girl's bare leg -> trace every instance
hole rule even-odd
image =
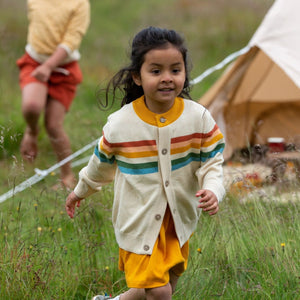
[[[174,294],[176,287],[179,277],[180,276],[177,276],[171,269],[169,272],[170,278],[170,282],[172,290],[172,294]]]
[[[66,113],[65,108],[61,103],[53,99],[49,99],[46,106],[45,117],[45,126],[51,143],[55,153],[58,161],[60,161],[67,157],[72,153],[69,139],[65,131],[63,126],[65,114]],[[71,161],[61,166],[61,177],[62,183],[65,187],[73,189],[76,183],[75,177],[72,171],[71,166]]]
[[[145,290],[144,289],[132,288],[120,295],[120,300],[145,300],[146,298]]]
[[[38,151],[37,143],[38,131],[39,131],[38,126],[39,117],[43,110],[45,109],[47,97],[47,88],[44,84],[35,82],[27,85],[23,88],[22,93],[22,113],[27,125],[21,142],[20,151],[22,156],[24,160],[32,162],[36,158]]]
[[[149,289],[140,289],[132,288],[130,289],[120,296],[120,300],[171,300],[172,296],[172,288],[170,283],[167,284],[167,285],[160,287]]]
[[[166,286],[150,289],[142,289],[132,288],[130,289],[120,296],[120,300],[159,300],[157,299],[166,300],[170,300],[172,297],[172,295],[175,291],[176,286],[179,278],[175,273],[170,270],[170,281]]]
[[[170,283],[168,283],[168,284],[164,286],[145,290],[146,294],[146,299],[149,300],[171,300],[172,296],[172,288]]]

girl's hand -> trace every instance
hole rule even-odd
[[[204,189],[202,189],[197,192],[195,196],[198,197],[202,197],[199,199],[199,203],[198,208],[202,208],[203,211],[208,212],[209,212],[209,215],[213,215],[217,213],[219,209],[218,201],[216,196],[212,191]]]
[[[67,198],[66,201],[65,207],[68,215],[72,218],[74,217],[75,209],[76,205],[78,208],[80,205],[80,200],[81,202],[82,198],[77,197],[73,190]]]
[[[35,77],[37,79],[42,82],[47,82],[49,80],[52,70],[50,67],[45,64],[42,64],[36,68],[31,74],[31,76]]]

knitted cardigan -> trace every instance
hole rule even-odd
[[[162,224],[167,205],[169,206],[174,222],[176,233],[181,247],[188,240],[196,228],[201,211],[197,206],[199,201],[194,194],[200,189],[208,189],[214,192],[220,202],[224,195],[222,166],[223,160],[224,138],[218,127],[208,111],[201,105],[191,100],[176,98],[173,106],[168,112],[158,115],[148,110],[144,103],[144,96],[124,106],[118,111],[109,116],[108,121],[103,129],[103,134],[87,166],[82,169],[79,174],[79,181],[74,191],[78,197],[84,198],[101,189],[102,186],[114,180],[114,198],[112,214],[112,220],[119,248],[139,254],[151,254]]]

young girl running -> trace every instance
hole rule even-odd
[[[178,279],[187,267],[189,248],[189,239],[196,228],[201,211],[207,212],[211,215],[217,214],[219,208],[218,204],[223,198],[222,170],[224,142],[223,136],[209,112],[201,105],[191,100],[183,99],[188,97],[189,82],[187,64],[187,51],[182,37],[176,31],[150,27],[139,32],[135,37],[132,44],[131,63],[128,67],[122,69],[113,77],[108,86],[107,93],[112,89],[114,97],[118,88],[125,91],[121,109],[109,116],[108,121],[103,129],[103,134],[87,166],[80,171],[78,184],[66,199],[66,209],[69,216],[74,218],[75,206],[79,206],[81,200],[100,190],[102,186],[114,180],[114,196],[112,219],[116,237],[119,247],[119,267],[124,273],[129,290],[113,299],[129,300],[140,299],[171,299]],[[99,295],[92,298],[98,300],[111,298]]]
[[[82,73],[78,61],[80,57],[79,48],[83,37],[86,32],[90,22],[90,4],[88,0],[70,0],[66,1],[54,0],[27,0],[27,13],[29,22],[25,54],[16,61],[19,68],[19,82],[22,92],[22,112],[26,125],[20,147],[20,151],[24,161],[33,162],[37,156],[38,152],[39,118],[44,114],[44,124],[52,146],[58,161],[61,161],[72,154],[70,140],[64,128],[64,119],[75,97],[78,84],[82,82]],[[72,170],[70,161],[60,167],[61,185],[67,188],[75,188],[75,177]],[[60,184],[53,187],[58,188]]]

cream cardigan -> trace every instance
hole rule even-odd
[[[107,124],[103,127],[103,134],[96,149],[87,166],[80,171],[78,184],[74,191],[78,197],[84,198],[101,189],[101,186],[114,180],[114,199],[112,217],[116,238],[120,248],[139,254],[151,254],[162,224],[167,205],[170,209],[174,221],[176,233],[181,246],[189,239],[196,227],[201,211],[197,206],[199,201],[194,194],[200,189],[209,189],[215,193],[220,202],[224,196],[223,177],[222,169],[224,142],[223,136],[209,112],[201,105],[191,100],[176,98],[175,103],[169,111],[160,115],[155,114],[147,109],[142,96],[109,116]]]

